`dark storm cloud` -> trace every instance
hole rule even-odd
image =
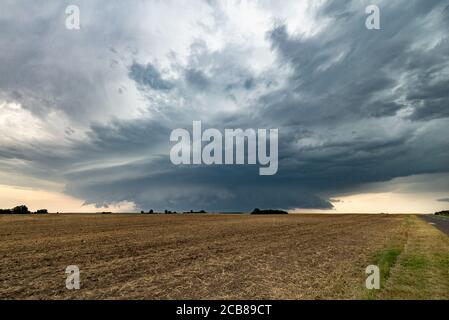
[[[449,99],[433,99],[419,102],[410,118],[416,120],[428,120],[442,118],[449,118]]]
[[[188,82],[198,89],[203,90],[207,88],[209,86],[210,82],[206,75],[201,71],[200,70],[196,70],[189,69],[186,73],[186,78]]]
[[[164,142],[167,144],[167,137],[171,133],[166,123],[160,121],[143,119],[143,120],[124,121],[114,120],[106,125],[96,124],[92,125],[88,134],[90,139],[89,145],[92,151],[105,152],[115,152],[120,153],[129,151],[134,153],[139,150],[146,152],[152,149],[159,143]]]
[[[173,84],[163,79],[159,71],[156,67],[151,64],[143,65],[135,63],[130,67],[130,78],[137,82],[139,84],[144,86],[148,86],[156,90],[169,90],[173,88]]]
[[[85,138],[75,138],[77,129],[64,130],[71,145],[61,147],[60,153],[50,149],[51,144],[9,146],[1,149],[0,158],[9,161],[0,164],[3,170],[11,170],[41,177],[47,172],[65,182],[67,193],[99,206],[125,201],[133,201],[138,208],[149,209],[228,211],[250,210],[255,207],[278,208],[316,208],[331,209],[333,200],[327,200],[320,195],[335,195],[344,191],[359,192],[364,184],[419,174],[449,172],[449,93],[449,41],[447,37],[448,24],[445,1],[405,1],[381,2],[381,31],[372,31],[365,28],[365,5],[357,1],[328,1],[318,12],[316,17],[322,29],[310,37],[289,31],[288,25],[278,23],[266,32],[266,42],[277,59],[268,71],[256,72],[251,67],[259,61],[245,59],[249,54],[232,43],[215,50],[210,49],[205,42],[197,39],[191,44],[189,54],[181,62],[175,57],[169,62],[172,73],[164,72],[155,59],[123,65],[129,81],[128,87],[135,86],[151,116],[139,118],[89,122]],[[170,131],[176,128],[191,128],[192,120],[202,120],[204,128],[279,128],[279,173],[272,177],[260,177],[255,166],[200,166],[176,167],[171,164],[168,157]],[[17,61],[9,56],[10,65],[0,64],[0,71],[12,74],[13,82],[0,75],[1,93],[12,100],[23,102],[25,108],[44,110],[63,109],[69,116],[85,118],[85,113],[99,101],[105,105],[103,82],[102,76],[86,77],[86,71],[74,65],[68,75],[57,68],[55,72],[43,72],[50,66],[30,57],[30,50],[18,50]],[[122,63],[120,50],[113,49],[115,65]],[[47,84],[41,88],[49,102],[39,96],[40,88],[36,83]],[[26,73],[29,78],[14,73],[13,66]],[[122,30],[118,33],[126,40],[126,33]],[[221,17],[214,27],[220,29]]]
[[[153,120],[144,120],[132,123],[117,121],[106,126],[91,126],[90,144],[82,144],[72,150],[77,153],[72,157],[83,157],[84,161],[79,170],[74,169],[65,175],[67,193],[85,200],[86,204],[102,205],[106,203],[116,203],[122,201],[133,201],[141,209],[151,208],[159,210],[167,209],[180,211],[194,209],[203,209],[209,211],[251,211],[255,206],[291,209],[297,207],[330,209],[333,205],[313,193],[305,181],[301,181],[288,170],[273,177],[260,177],[257,166],[185,166],[177,167],[172,164],[167,156],[170,145],[168,139],[170,133],[168,127],[176,125],[161,118]],[[97,167],[96,159],[101,158],[107,160],[109,156],[117,161],[122,155],[124,163]],[[175,124],[191,130],[191,123],[186,122]],[[219,127],[220,123],[205,123],[205,127]],[[139,160],[129,160],[133,157]]]
[[[255,82],[254,84],[254,80],[253,78],[249,78],[245,80],[244,84],[244,88],[248,90],[250,90],[254,88]]]
[[[257,168],[245,167],[238,168],[232,167],[179,167],[174,169],[168,158],[162,157],[151,162],[143,163],[134,163],[123,167],[109,168],[105,170],[89,172],[84,172],[80,175],[76,174],[69,175],[68,179],[78,182],[69,184],[67,192],[84,199],[87,203],[110,202],[129,200],[137,203],[140,208],[162,210],[166,209],[182,211],[192,209],[196,210],[203,209],[209,211],[234,211],[239,210],[246,211],[251,210],[255,207],[271,207],[291,209],[300,206],[304,208],[331,208],[332,206],[306,189],[300,183],[285,183],[285,179],[259,177]],[[119,174],[124,171],[131,173],[128,177],[124,177]],[[248,178],[243,184],[241,179],[242,175]],[[117,180],[109,181],[110,177],[117,177]],[[133,175],[132,172],[140,172],[140,175]],[[120,184],[127,185],[125,190]]]
[[[441,198],[443,199],[438,199],[439,202],[449,202],[449,198]]]

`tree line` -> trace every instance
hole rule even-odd
[[[26,205],[22,205],[9,209],[0,209],[0,214],[43,214],[47,214],[49,210],[45,209],[40,209],[34,212],[31,212]]]
[[[165,210],[164,212],[156,212],[152,209],[147,212],[143,211],[141,211],[141,214],[180,214],[176,211]],[[208,213],[204,210],[197,211],[191,210],[188,212],[181,212],[184,214],[189,214],[198,213],[203,214]]]

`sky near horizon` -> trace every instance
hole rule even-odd
[[[354,1],[268,1],[123,1],[113,0],[51,1],[2,0],[0,23],[0,209],[26,203],[33,211],[42,208],[63,212],[168,210],[247,211],[255,207],[287,209],[293,212],[428,213],[449,208],[449,2],[436,0]],[[259,176],[256,166],[175,166],[170,161],[170,132],[178,127],[191,130],[193,121],[201,121],[206,128],[279,129],[279,170],[275,176]],[[81,30],[67,30],[65,8],[76,4],[80,10]],[[365,8],[372,4],[380,7],[380,30],[367,30]]]

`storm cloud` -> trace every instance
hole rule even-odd
[[[65,193],[101,207],[124,201],[135,203],[136,209],[152,209],[227,211],[251,210],[255,207],[291,209],[332,209],[336,194],[359,192],[366,184],[423,174],[443,174],[449,172],[449,48],[447,1],[374,1],[381,9],[381,30],[367,30],[365,25],[367,1],[305,1],[300,4],[295,1],[225,2],[204,1],[185,4],[147,1],[128,3],[99,1],[80,1],[82,27],[80,31],[67,31],[64,26],[65,5],[53,0],[45,5],[23,1],[6,1],[0,14],[0,131],[0,183],[12,185],[14,176],[23,176],[19,183],[38,187],[45,181],[63,183]],[[169,160],[169,133],[176,128],[190,129],[195,120],[201,120],[205,128],[279,128],[279,170],[277,175],[260,177],[255,166],[174,166]]]

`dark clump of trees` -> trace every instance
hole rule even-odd
[[[185,212],[183,213],[190,214],[203,214],[208,213],[204,210],[197,211],[191,210],[189,212]]]
[[[155,214],[153,210],[152,209],[147,212],[143,211],[141,211],[141,214]]]
[[[28,207],[25,205],[19,205],[21,206],[17,206],[11,209],[0,209],[0,214],[15,214],[19,215],[26,214],[31,214],[34,212],[29,211]],[[46,209],[40,209],[33,213],[38,214],[48,214],[48,210]]]
[[[24,205],[19,205],[21,206],[17,206],[11,209],[5,209],[1,210],[3,214],[29,214],[31,213],[28,208],[28,207]]]
[[[269,209],[265,210],[261,210],[258,208],[255,208],[251,214],[258,215],[283,215],[288,214],[288,212],[281,210]]]
[[[23,205],[19,206],[17,206],[12,209],[12,213],[15,214],[27,214],[31,213],[28,208],[27,206]]]
[[[442,216],[448,216],[449,218],[449,210],[443,210],[445,211],[436,212],[435,215]]]
[[[190,214],[188,213],[195,214],[203,214],[208,213],[204,210],[196,211],[192,210],[184,212],[180,212],[168,210],[167,209],[162,212],[156,212],[153,210],[146,212],[142,210],[140,213],[143,214],[165,214],[169,215],[178,214]]]

